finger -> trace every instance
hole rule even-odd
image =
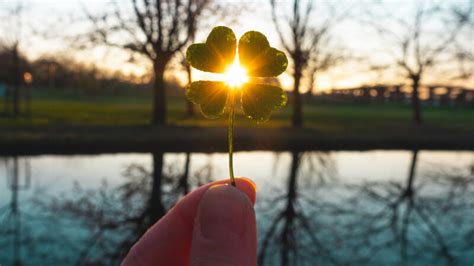
[[[200,200],[206,191],[212,186],[226,184],[229,180],[220,180],[200,187],[184,197],[163,217],[149,229],[131,249],[122,264],[123,265],[189,265],[189,258],[191,246],[193,226]],[[251,202],[255,204],[256,194],[256,186],[250,179],[244,178],[236,178],[236,187],[247,195]]]
[[[220,185],[209,188],[205,193],[200,203],[194,226],[191,253],[191,266],[221,266],[234,265],[251,266],[256,265],[256,253],[257,249],[256,228],[255,213],[251,202],[245,194],[231,186]]]

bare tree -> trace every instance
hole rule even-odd
[[[428,72],[447,64],[452,64],[457,52],[455,48],[462,34],[462,32],[472,18],[472,5],[466,5],[459,7],[454,7],[444,4],[436,4],[430,1],[417,1],[413,10],[413,14],[407,15],[404,11],[403,16],[393,16],[393,10],[388,10],[384,12],[377,11],[377,14],[371,14],[369,23],[375,28],[380,36],[390,45],[385,46],[390,49],[394,48],[390,53],[391,59],[390,66],[395,66],[397,70],[401,72],[405,78],[411,82],[412,94],[413,122],[418,125],[422,123],[422,118],[419,93],[421,82]]]
[[[272,19],[279,37],[281,43],[291,58],[293,65],[292,74],[294,82],[293,93],[293,105],[292,124],[295,128],[303,126],[301,91],[301,82],[304,76],[306,70],[312,61],[311,65],[316,66],[322,63],[320,60],[324,60],[328,55],[322,54],[321,43],[329,38],[330,33],[334,26],[348,15],[348,9],[341,10],[337,8],[335,4],[325,3],[320,3],[326,7],[327,15],[319,16],[324,9],[316,9],[317,2],[310,0],[307,1],[293,0],[291,4],[291,11],[287,14],[279,15],[278,11],[287,11],[286,3],[279,4],[276,0],[270,0],[272,11]],[[317,13],[320,19],[320,20],[315,19]]]
[[[187,79],[187,84],[188,84],[192,83],[193,80],[192,75],[192,70],[191,65],[187,62],[185,53],[183,50],[182,57],[181,62],[180,62],[186,73]],[[195,112],[194,108],[194,104],[185,97],[185,107],[186,109],[185,114],[184,116],[188,118],[194,116]],[[192,43],[194,41],[194,37],[192,37],[191,40]]]
[[[16,2],[12,8],[8,10],[4,21],[8,21],[5,25],[6,35],[1,39],[0,50],[6,51],[11,61],[7,64],[8,72],[11,76],[12,97],[13,107],[13,116],[16,117],[20,114],[20,87],[22,78],[21,71],[21,63],[20,46],[22,34],[22,18],[24,7],[21,2]]]
[[[91,41],[127,50],[142,56],[151,62],[153,66],[154,81],[153,86],[153,104],[152,125],[166,125],[166,94],[164,76],[165,71],[173,56],[185,47],[196,30],[196,23],[202,17],[203,13],[211,4],[211,0],[131,0],[132,16],[127,16],[121,7],[115,2],[114,12],[96,16],[87,12],[88,19],[94,24],[94,29],[88,36]]]
[[[350,53],[342,47],[338,46],[331,42],[331,37],[325,33],[325,36],[321,36],[321,40],[316,43],[310,54],[310,58],[306,72],[308,88],[307,95],[312,96],[313,92],[316,90],[317,78],[320,74],[325,72],[338,65],[351,59]]]

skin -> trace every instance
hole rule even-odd
[[[256,199],[256,188],[254,183],[246,178],[236,178],[236,187],[228,186],[228,180],[217,181],[200,187],[184,197],[163,217],[151,227],[131,249],[122,263],[123,266],[173,265],[180,266],[189,265],[196,266],[201,265],[214,266],[239,265],[256,266],[257,238],[255,214],[253,207]]]

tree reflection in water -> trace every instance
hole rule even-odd
[[[314,200],[312,198],[315,187],[322,187],[327,183],[335,179],[336,166],[328,153],[313,152],[307,153],[291,152],[291,163],[289,169],[289,175],[284,192],[263,200],[269,201],[268,207],[272,209],[267,220],[271,221],[269,224],[264,222],[264,232],[261,238],[258,260],[258,265],[276,265],[277,260],[282,265],[298,265],[302,263],[316,263],[314,259],[323,257],[336,264],[337,260],[334,258],[324,242],[320,238],[317,233],[317,227],[311,210],[305,207],[309,202]],[[305,158],[308,166],[305,173],[301,173],[302,163]],[[281,207],[274,213],[275,206]],[[300,180],[299,176],[304,176],[304,180]],[[307,194],[308,190],[312,192]]]
[[[298,185],[298,181],[312,179],[319,174],[313,171],[302,172],[301,153],[293,152],[286,192],[273,197],[266,198],[271,213],[262,223],[264,228],[258,260],[260,265],[425,265],[464,265],[472,262],[474,255],[474,177],[470,172],[451,169],[442,172],[441,167],[432,167],[429,172],[416,174],[419,151],[413,151],[406,181],[382,181],[347,184],[320,182],[313,186]]]
[[[448,172],[433,167],[428,173],[416,173],[419,151],[413,151],[408,175],[405,182],[371,182],[355,188],[353,195],[342,212],[347,215],[345,227],[356,229],[349,237],[354,239],[354,245],[366,245],[366,251],[372,258],[378,255],[385,257],[383,262],[402,265],[424,264],[439,265],[451,265],[466,264],[474,258],[472,234],[474,225],[474,176],[458,169],[452,169]],[[388,251],[392,249],[392,256],[382,255]]]
[[[260,234],[258,265],[469,265],[474,259],[474,175],[470,169],[449,169],[442,165],[429,165],[429,170],[420,171],[419,162],[420,152],[412,151],[406,178],[366,182],[339,178],[335,161],[331,153],[311,152],[291,152],[288,167],[288,174],[283,183],[276,182],[271,193],[259,194],[257,206]],[[27,159],[12,158],[8,160],[8,185],[12,192],[10,202],[0,206],[0,255],[4,256],[7,249],[8,263],[15,265],[118,265],[133,243],[183,195],[200,185],[211,181],[213,172],[211,159],[201,168],[193,167],[193,156],[189,153],[170,162],[162,152],[153,153],[153,167],[139,164],[128,165],[123,173],[123,181],[116,187],[110,186],[105,180],[99,188],[88,189],[76,181],[73,189],[57,196],[48,196],[47,190],[35,192],[33,208],[20,208],[19,196],[21,188],[28,188],[30,183]],[[276,156],[275,165],[285,162],[285,156]]]
[[[0,205],[0,250],[7,250],[12,253],[11,264],[14,265],[23,265],[22,252],[23,246],[28,245],[27,247],[31,249],[29,245],[30,237],[27,230],[23,224],[22,220],[31,218],[27,213],[23,213],[20,209],[20,191],[29,189],[31,185],[31,177],[29,160],[26,158],[20,159],[16,156],[9,158],[5,158],[0,162],[5,170],[5,176],[7,180],[7,186],[11,193],[10,204]]]
[[[191,189],[211,180],[212,168],[207,165],[200,169],[195,173],[190,174],[190,160],[191,154],[186,154],[184,169],[180,169],[184,165],[178,160],[165,165],[163,153],[157,151],[153,155],[153,166],[151,172],[146,166],[138,164],[130,164],[123,173],[124,183],[118,187],[112,188],[104,181],[100,189],[84,189],[80,184],[76,182],[73,190],[65,196],[38,200],[37,202],[43,209],[49,213],[51,219],[58,223],[54,226],[59,230],[70,227],[71,223],[77,226],[76,233],[60,239],[55,239],[57,246],[70,247],[68,243],[76,243],[76,249],[71,252],[76,260],[75,265],[118,265],[130,248],[149,227],[165,214],[175,201]],[[204,175],[199,173],[206,173],[205,178],[201,180]]]

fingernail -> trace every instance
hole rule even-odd
[[[248,213],[251,211],[252,205],[249,199],[244,193],[233,187],[228,185],[221,185],[209,189],[202,198],[199,208],[198,218],[201,232],[204,237],[210,239],[228,239],[229,237],[242,236],[246,230],[246,222]]]

